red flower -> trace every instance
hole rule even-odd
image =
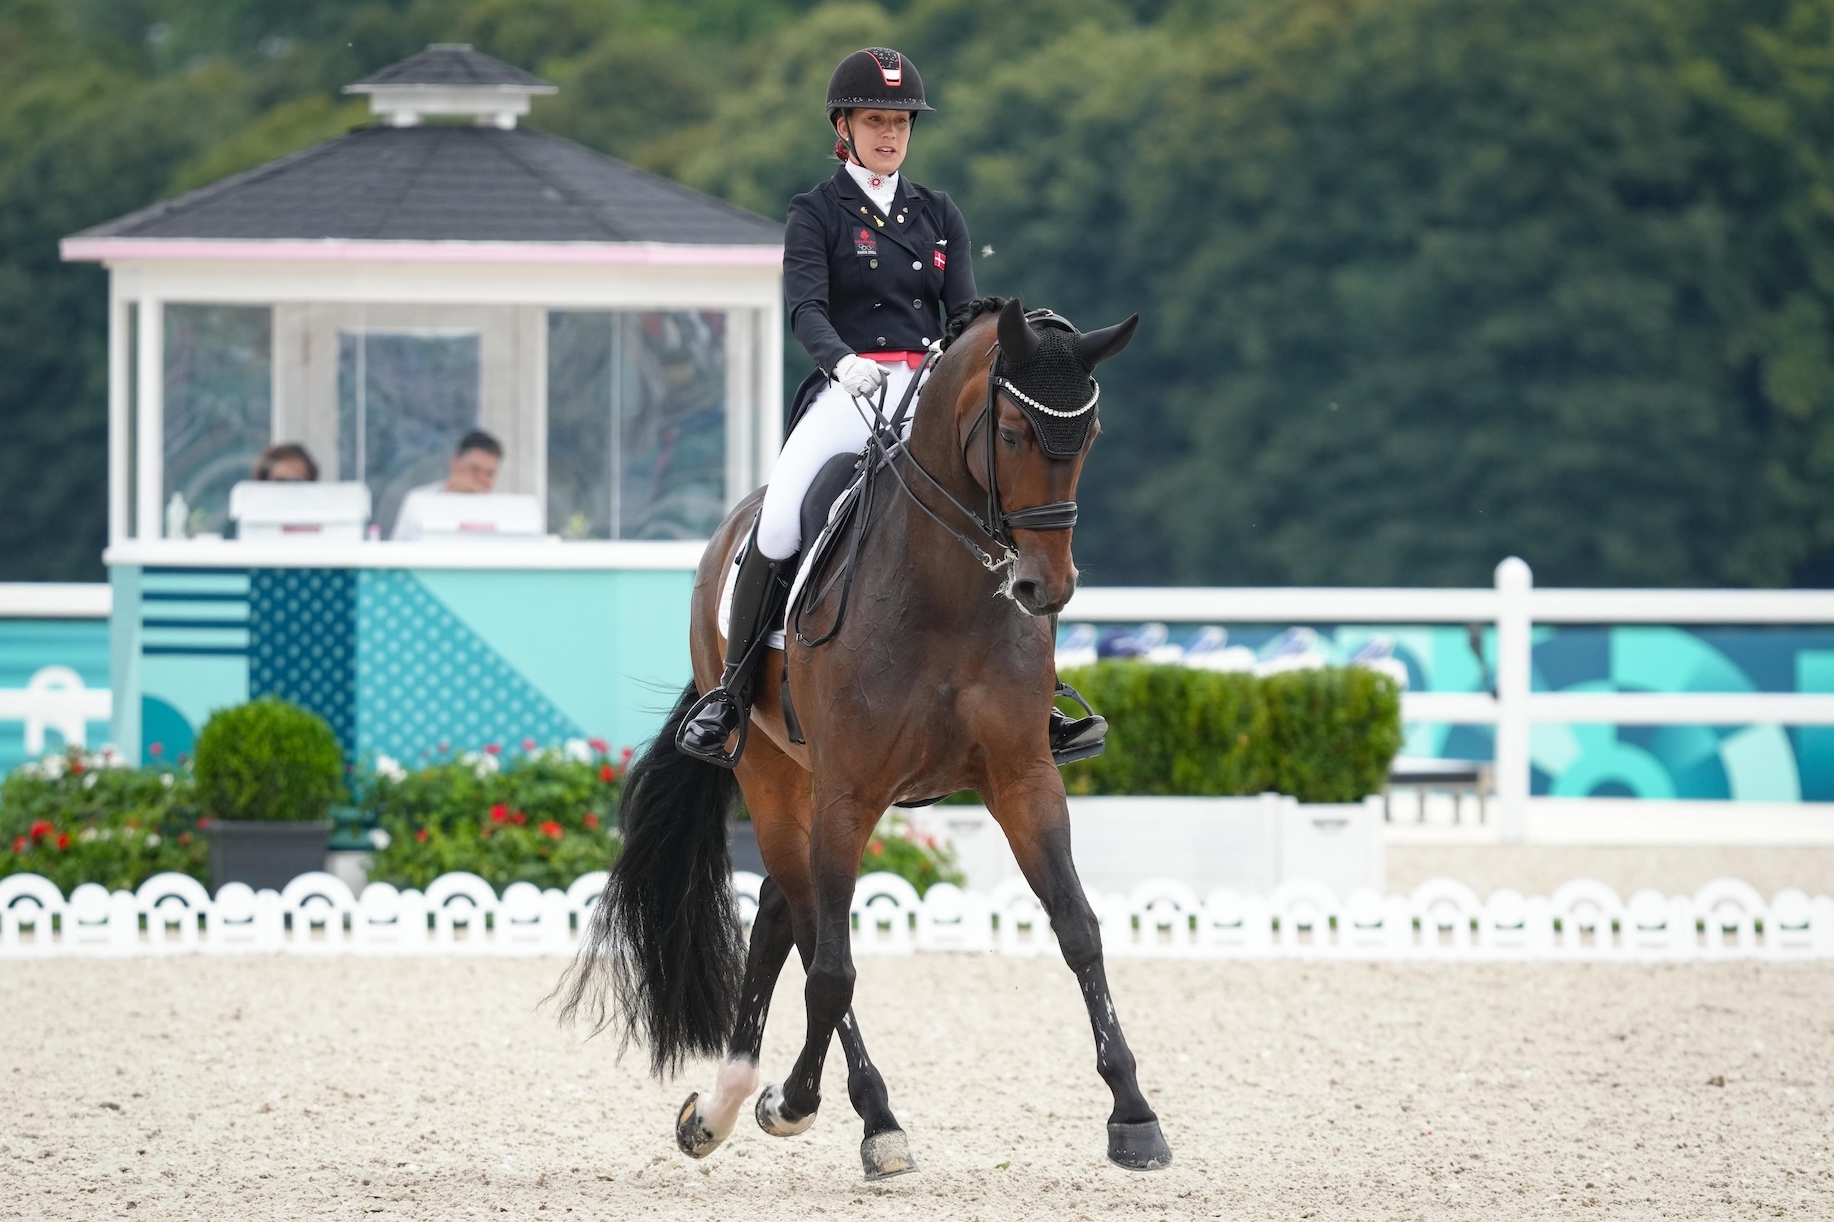
[[[594,751],[600,754],[607,754],[610,750],[605,740],[598,738],[590,738],[587,745]]]
[[[626,747],[621,751],[621,758],[626,761],[627,761],[633,756],[634,752],[632,748]]]
[[[20,836],[15,838],[12,845],[12,850],[15,855],[22,854],[25,850],[28,844],[28,839],[24,836]]]
[[[66,832],[58,835],[56,842],[56,848],[61,851],[67,849],[70,842],[70,835]]]
[[[613,783],[617,778],[618,772],[611,764],[606,764],[601,766],[599,774],[601,781],[605,783]]]
[[[536,747],[536,739],[525,737],[520,744],[525,753],[530,753],[534,751]]]
[[[507,807],[502,803],[497,803],[492,806],[489,811],[489,816],[491,820],[498,823],[502,823],[509,817]]]
[[[509,821],[517,825],[525,825],[528,820],[528,816],[523,811],[513,811],[509,816]]]
[[[486,754],[494,756],[500,754],[502,749],[500,745],[495,743],[485,744],[483,750]]]
[[[415,839],[420,842],[425,842],[428,838],[429,832],[424,828],[416,830]]]
[[[540,833],[555,839],[560,839],[564,831],[558,822],[550,819],[540,825],[537,829]]]
[[[163,744],[156,742],[150,745],[148,749],[150,755],[157,757],[163,755]]]
[[[84,769],[80,761],[76,760],[72,760],[70,764],[70,773],[73,775],[82,775]]]
[[[50,834],[55,829],[48,821],[38,820],[32,823],[28,830],[28,834],[31,838],[36,839]]]
[[[596,814],[589,811],[583,815],[583,825],[590,830],[597,830],[600,826],[600,821]]]
[[[206,829],[211,825],[212,821],[211,817],[206,816],[200,818],[197,823],[199,830]]]
[[[875,837],[869,841],[867,848],[867,854],[871,856],[879,856],[883,854],[884,847],[881,841]]]
[[[189,832],[181,832],[178,837],[178,842],[182,845],[190,845],[192,838]]]

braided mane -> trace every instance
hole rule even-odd
[[[1007,299],[999,296],[989,296],[970,300],[952,312],[947,319],[940,346],[944,351],[969,328],[975,320],[984,315],[999,312],[1004,306]]]

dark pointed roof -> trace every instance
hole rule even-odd
[[[509,87],[547,93],[555,92],[556,86],[527,72],[473,49],[469,44],[435,43],[419,54],[384,68],[344,88],[345,93],[368,93],[379,87]]]
[[[480,126],[433,125],[412,127],[370,126],[85,231],[76,238],[305,239],[631,243],[781,246],[782,225],[546,132]]]

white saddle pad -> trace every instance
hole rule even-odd
[[[736,552],[723,581],[717,612],[717,625],[722,638],[729,636],[732,596],[740,561]],[[786,607],[794,605],[809,575],[810,559],[820,553],[819,540],[805,540],[801,553],[797,572],[793,578]],[[785,647],[785,627],[780,623],[767,637],[767,648],[781,650]],[[848,489],[844,488],[829,508],[828,525],[823,532],[824,537],[832,527],[835,509],[845,498]]]

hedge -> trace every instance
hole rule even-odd
[[[270,695],[217,711],[208,718],[198,736],[194,769],[198,793],[206,815],[214,819],[257,821],[321,821],[328,818],[331,805],[344,795],[342,750],[330,726],[319,715]]]
[[[1110,723],[1105,753],[1064,769],[1067,790],[1074,795],[1250,795],[1274,790],[1314,803],[1351,802],[1382,790],[1401,742],[1400,689],[1390,677],[1359,667],[1294,670],[1265,677],[1128,661],[1104,661],[1063,674]]]

